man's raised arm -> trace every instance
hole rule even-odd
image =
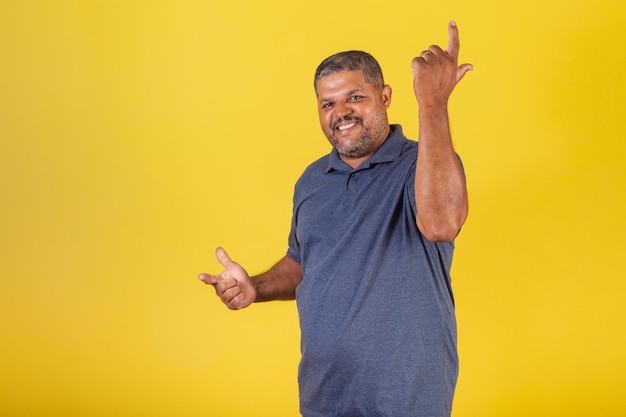
[[[460,45],[458,31],[455,22],[450,22],[448,46],[446,52],[434,44],[411,61],[414,78],[413,86],[419,109],[419,155],[416,166],[415,193],[417,209],[416,221],[419,229],[426,238],[432,241],[450,241],[457,235],[467,216],[468,208],[466,183],[461,166],[453,147],[450,132],[447,106],[449,97],[456,85],[473,66],[469,64],[457,65]]]

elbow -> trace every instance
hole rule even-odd
[[[420,230],[423,236],[428,240],[435,243],[444,242],[448,242],[454,240],[460,231],[460,227],[458,228],[448,228],[432,229]]]
[[[468,214],[466,212],[454,218],[450,219],[442,219],[438,220],[436,219],[426,222],[417,217],[417,225],[419,230],[426,239],[432,242],[448,242],[454,240],[460,231]]]

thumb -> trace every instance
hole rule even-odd
[[[222,247],[218,247],[216,250],[216,256],[221,265],[225,267],[227,270],[237,265],[234,261],[232,261],[228,254],[226,252]]]
[[[474,68],[472,64],[467,63],[461,65],[457,68],[456,79],[457,84],[463,77],[464,77],[467,72],[473,70]]]

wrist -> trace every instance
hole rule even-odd
[[[430,112],[434,113],[441,112],[447,113],[448,98],[443,97],[430,97],[426,98],[418,98],[417,101],[420,112]]]

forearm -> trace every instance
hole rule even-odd
[[[301,265],[292,258],[285,256],[266,272],[253,277],[251,279],[257,294],[254,302],[260,302],[278,300],[291,300],[295,299],[295,289],[302,280],[302,274]]]
[[[447,107],[445,103],[421,103],[419,110],[419,119],[420,123],[419,134],[419,155],[416,166],[415,193],[418,214],[416,219],[418,226],[424,235],[431,241],[449,241],[455,237],[467,217],[468,206],[465,179],[461,166],[453,147],[450,133]]]

